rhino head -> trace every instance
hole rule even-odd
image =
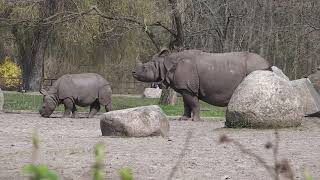
[[[150,61],[146,63],[140,64],[137,65],[132,72],[133,77],[139,81],[146,82],[159,82],[164,80],[165,78],[165,73],[164,60],[166,56],[170,53],[168,49],[164,49],[158,54],[154,55]]]
[[[54,111],[57,105],[58,105],[57,98],[55,95],[51,94],[49,94],[46,90],[42,89],[41,88],[40,92],[43,96],[43,102],[40,108],[39,107],[39,112],[42,117],[49,117]]]

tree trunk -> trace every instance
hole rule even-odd
[[[43,73],[44,65],[44,58],[49,36],[49,26],[42,25],[40,20],[40,23],[36,27],[28,29],[23,29],[20,33],[19,30],[24,27],[13,27],[13,33],[16,38],[16,43],[19,49],[20,63],[22,66],[23,85],[25,89],[33,91],[37,91],[41,89],[41,84],[44,72]],[[40,19],[46,18],[54,14],[57,9],[56,9],[58,1],[54,0],[47,0],[39,2],[39,10],[40,16],[39,14]]]
[[[172,88],[168,88],[166,89],[162,89],[162,93],[160,99],[160,104],[165,105],[172,105],[176,104],[177,100],[177,94]]]
[[[34,39],[35,37],[32,47],[32,52],[30,61],[31,63],[31,70],[29,78],[29,86],[28,88],[33,91],[39,91],[41,88],[42,80],[44,72],[43,73],[44,65],[44,60],[45,50],[47,46],[48,38],[48,30],[45,28],[41,28],[34,33]]]
[[[172,40],[170,43],[170,44],[169,48],[174,51],[179,51],[183,50],[184,44],[184,38],[183,25],[180,11],[178,9],[177,0],[169,0],[169,2],[172,8],[172,23],[173,29],[177,30],[176,31],[176,35]],[[169,88],[167,89],[163,89],[160,99],[160,101],[159,103],[163,105],[172,105],[176,103],[177,99],[177,94],[173,89]]]

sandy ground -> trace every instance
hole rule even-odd
[[[15,114],[1,113],[0,118],[0,179],[27,179],[21,175],[21,166],[31,162],[32,152],[31,133],[33,128],[37,128],[41,141],[38,161],[47,165],[58,173],[60,179],[72,179],[76,180],[91,179],[90,170],[94,161],[93,148],[96,143],[101,142],[105,147],[105,167],[107,175],[106,179],[119,179],[117,171],[122,167],[131,167],[135,180],[152,179],[201,179],[219,180],[223,179],[246,180],[258,180],[271,179],[264,167],[252,158],[240,152],[237,147],[231,144],[218,144],[219,135],[225,134],[235,139],[266,160],[269,164],[273,163],[272,151],[264,148],[265,143],[274,140],[274,130],[232,129],[223,128],[224,123],[223,119],[207,120],[203,122],[195,122],[171,120],[170,140],[159,137],[135,138],[102,137],[99,124],[99,117],[90,119],[83,118],[77,119],[62,119],[58,113],[54,118],[43,118],[31,113]],[[302,127],[289,129],[283,129],[279,131],[280,138],[279,157],[289,159],[295,173],[295,179],[303,179],[303,169],[307,165],[311,173],[316,179],[320,179],[320,119],[309,119],[304,122]]]

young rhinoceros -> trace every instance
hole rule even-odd
[[[43,103],[38,112],[44,117],[49,117],[53,112],[58,105],[62,103],[64,104],[65,110],[63,117],[69,117],[72,111],[72,117],[77,117],[76,111],[77,113],[76,105],[80,106],[85,107],[90,105],[90,112],[88,116],[90,118],[94,116],[100,109],[100,104],[105,106],[106,111],[112,110],[111,97],[112,92],[110,84],[104,78],[97,74],[91,73],[85,73],[81,74],[68,74],[64,75],[57,80],[53,85],[48,92],[42,89],[40,93],[44,95],[43,99]]]
[[[259,55],[253,53],[245,52],[219,53],[208,53],[197,50],[186,50],[175,53],[171,53],[167,50],[163,50],[158,54],[154,55],[151,61],[137,66],[132,73],[134,78],[140,81],[147,82],[162,82],[165,86],[169,86],[182,95],[184,103],[184,115],[179,119],[184,120],[190,119],[196,121],[200,120],[199,110],[200,112],[199,99],[216,106],[226,107],[233,93],[237,87],[248,74],[256,70],[265,70],[270,68],[269,63]]]

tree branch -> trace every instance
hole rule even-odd
[[[160,21],[155,22],[157,23],[150,24],[147,26],[158,26],[163,28],[169,32],[172,36],[176,38],[177,36],[176,32],[174,30],[170,29],[162,24]]]
[[[173,30],[169,28],[164,25],[159,21],[150,24],[146,24],[143,22],[129,17],[117,16],[109,16],[100,11],[100,10],[97,6],[93,6],[88,9],[84,11],[80,12],[71,12],[69,11],[59,12],[43,19],[32,20],[26,19],[21,20],[19,19],[12,19],[5,17],[0,17],[0,25],[4,23],[4,26],[13,26],[21,24],[25,24],[25,25],[30,27],[39,26],[50,26],[64,23],[76,19],[85,15],[90,15],[93,13],[105,19],[109,20],[120,21],[124,21],[133,24],[137,25],[140,27],[144,29],[144,31],[148,36],[159,52],[160,48],[157,42],[155,41],[153,33],[148,29],[148,26],[153,27],[155,26],[160,27],[164,29],[170,33],[174,38],[177,38],[177,33]]]

